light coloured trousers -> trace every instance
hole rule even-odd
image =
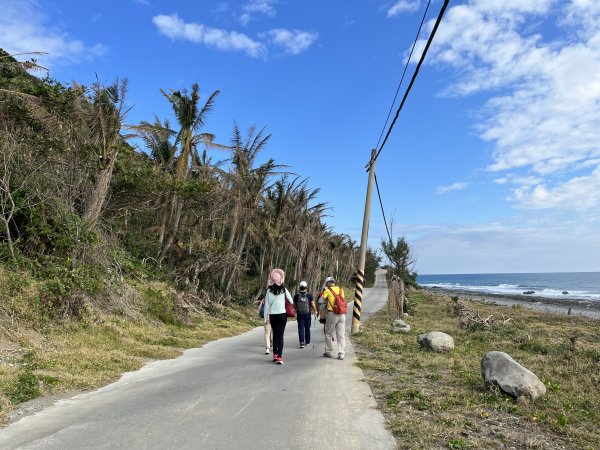
[[[264,325],[264,337],[265,349],[267,349],[271,347],[271,325],[269,321],[267,321]]]
[[[338,347],[338,355],[345,356],[345,324],[346,316],[343,314],[335,314],[331,311],[327,313],[325,328],[325,341],[326,347],[325,351],[333,356],[334,356],[333,347],[333,343],[332,339],[335,331],[335,337]]]

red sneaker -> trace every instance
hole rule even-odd
[[[277,360],[277,364],[282,365],[283,363],[282,357],[278,357]]]
[[[278,362],[279,357],[278,356],[277,354],[273,354],[273,358],[272,361],[274,362]]]

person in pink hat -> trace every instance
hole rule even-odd
[[[270,322],[273,334],[273,340],[272,344],[273,350],[273,362],[279,364],[283,364],[283,355],[284,335],[287,319],[285,304],[286,301],[292,302],[293,300],[289,292],[284,286],[285,276],[285,272],[281,269],[277,268],[272,270],[269,278],[268,287],[265,297],[265,310],[264,319],[265,323]]]

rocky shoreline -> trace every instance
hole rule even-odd
[[[526,307],[563,315],[567,315],[582,316],[600,319],[600,302],[592,301],[583,299],[577,300],[573,299],[565,300],[557,298],[541,297],[542,296],[497,294],[456,289],[435,287],[426,289],[433,293],[446,294],[474,301],[478,301],[486,303],[506,306],[521,305]]]

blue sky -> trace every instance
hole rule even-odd
[[[406,235],[416,256],[418,273],[448,273],[600,271],[600,21],[600,2],[593,0],[474,0],[452,1],[414,87],[376,166],[387,218],[394,217],[394,235]],[[90,83],[97,77],[107,83],[119,76],[129,79],[130,122],[171,117],[171,110],[158,89],[184,89],[197,80],[205,96],[217,89],[222,90],[205,128],[226,145],[235,120],[243,130],[255,124],[274,135],[263,157],[271,157],[310,179],[310,186],[321,189],[319,199],[332,208],[326,223],[359,241],[367,177],[364,168],[372,148],[376,145],[426,3],[422,0],[328,0],[324,1],[260,0],[224,1],[108,0],[100,3],[69,0],[0,0],[0,46],[11,52],[46,51],[39,59],[59,81]],[[385,234],[381,214],[375,197],[370,230],[370,244],[376,248]],[[442,1],[432,0],[423,36],[412,59],[418,58]]]

